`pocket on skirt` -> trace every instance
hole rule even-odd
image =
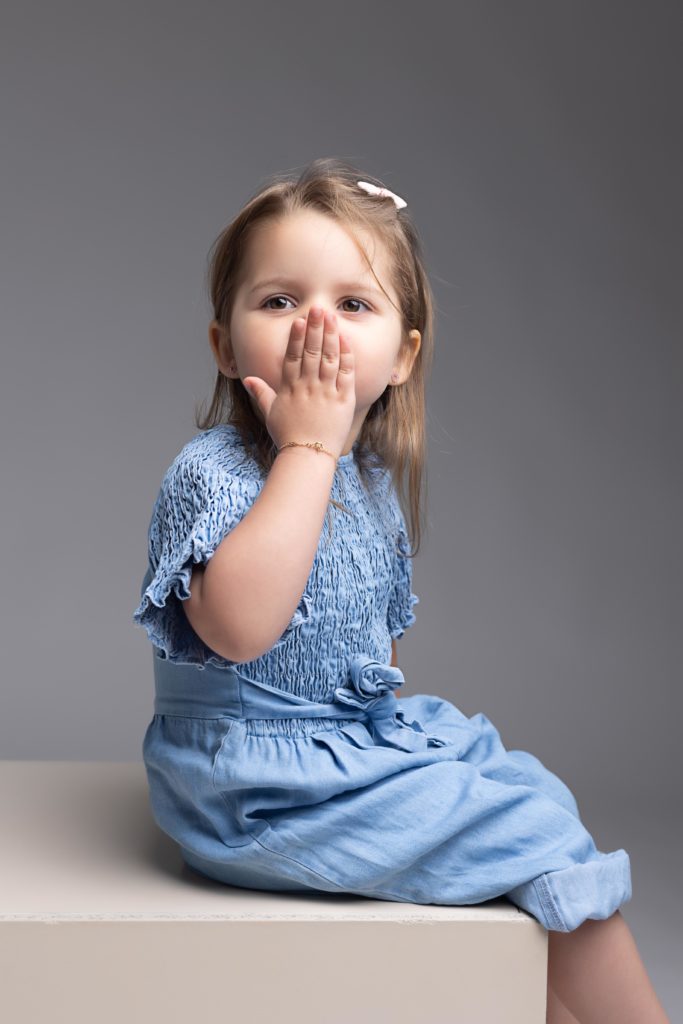
[[[234,759],[234,746],[244,739],[244,728],[240,726],[240,720],[236,718],[226,718],[221,721],[225,723],[220,734],[217,738],[218,744],[213,759],[211,769],[211,778],[214,791],[222,788],[220,784],[226,770]]]

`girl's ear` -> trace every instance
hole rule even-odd
[[[408,379],[421,345],[421,334],[419,330],[415,329],[409,332],[406,344],[401,347],[392,375],[392,384],[403,383]]]
[[[215,319],[210,322],[208,330],[210,344],[217,366],[221,373],[228,377],[236,375],[236,370],[230,342],[228,336],[227,329],[220,324]]]
[[[414,329],[409,332],[408,337],[412,346],[414,350],[412,357],[413,361],[417,355],[421,346],[421,333],[418,329]]]

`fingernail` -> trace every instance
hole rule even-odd
[[[319,319],[322,314],[322,308],[319,306],[313,306],[310,310],[310,316],[314,319]]]

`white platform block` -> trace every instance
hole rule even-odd
[[[143,762],[0,761],[0,1018],[8,1024],[138,1024],[214,1024],[218,1022],[302,1024],[544,1024],[546,1018],[547,932],[536,920],[504,899],[467,907],[395,903],[342,894],[270,893],[234,888],[203,878],[184,865],[177,848],[152,820]]]

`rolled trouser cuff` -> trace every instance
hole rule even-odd
[[[607,854],[601,853],[594,859],[558,870],[545,873],[511,890],[506,894],[511,901],[537,918],[547,930],[566,932],[576,929],[587,919],[607,919],[623,904],[630,900],[632,895],[631,872],[629,855],[623,848]]]

